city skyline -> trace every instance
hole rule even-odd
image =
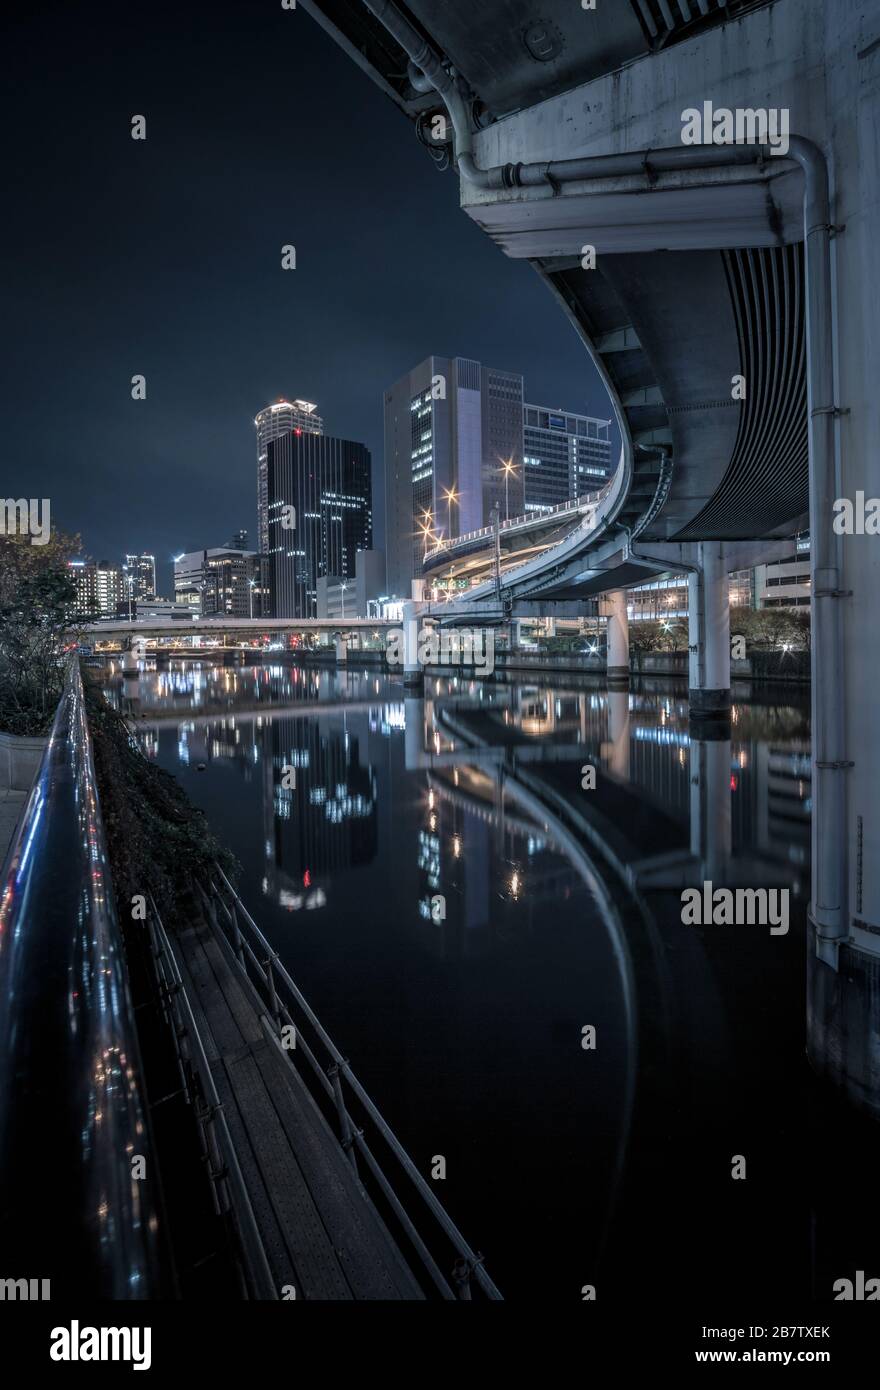
[[[264,442],[278,437],[296,427],[292,422],[300,407],[307,404],[311,411],[318,412],[317,404],[279,394],[273,403],[267,403],[255,413],[251,423],[257,434],[257,496],[265,495],[265,455]],[[386,471],[388,462],[387,441],[383,433],[382,444],[377,455],[370,450],[373,463],[373,523],[374,545],[385,553],[388,506]],[[154,560],[155,594],[160,596],[173,594],[175,552],[164,557],[158,548],[140,553]],[[124,566],[134,552],[122,551],[117,561],[115,548],[108,553],[115,558],[105,558],[104,552],[89,544],[88,535],[81,532],[80,558],[100,564]],[[253,534],[255,538],[254,548],[259,550],[262,539],[261,522],[258,503],[247,527],[236,527],[233,534],[239,537]],[[272,411],[282,409],[286,423],[281,430],[264,432],[260,428],[260,421]],[[552,406],[563,416],[596,419],[601,418],[568,409],[562,404]],[[210,542],[197,535],[195,542],[179,553],[213,548]],[[523,462],[521,456],[515,467],[519,484],[516,493],[521,502]],[[314,414],[315,433],[324,433],[325,421],[321,415]],[[616,423],[610,419],[606,433],[616,437]],[[145,530],[158,529],[160,512],[156,511],[156,526],[149,520]],[[427,361],[452,361],[469,359],[441,358],[433,354]],[[387,398],[387,391],[383,391],[379,410],[383,408]],[[516,377],[522,374],[502,370],[502,375]],[[521,410],[534,409],[523,398]],[[195,534],[192,524],[188,523],[187,535]],[[523,414],[523,434],[528,427]],[[248,466],[253,469],[253,456]],[[510,515],[515,514],[511,504]]]
[[[124,545],[156,552],[158,592],[170,593],[172,555],[221,542],[241,526],[256,536],[253,416],[281,394],[317,401],[335,435],[364,441],[373,456],[377,546],[381,535],[382,395],[388,384],[439,346],[524,374],[530,398],[562,403],[580,412],[608,414],[604,389],[543,285],[501,256],[459,211],[455,180],[419,157],[415,138],[386,99],[305,13],[213,6],[210,19],[160,3],[136,17],[113,11],[102,34],[114,61],[110,69],[69,13],[59,9],[47,27],[37,13],[17,20],[19,81],[37,83],[47,70],[54,76],[9,152],[12,186],[27,182],[29,198],[12,201],[5,231],[15,251],[6,304],[10,338],[17,346],[7,365],[7,445],[9,490],[25,493],[24,476],[38,477],[58,528],[81,536],[85,553],[115,558]],[[84,187],[92,191],[88,214],[67,226],[61,251],[50,232],[59,204],[80,204]],[[297,270],[281,270],[281,246],[297,245]],[[147,117],[147,140],[130,139],[133,113]],[[198,107],[191,104],[185,73],[200,71]],[[411,197],[400,201],[396,169],[408,167]],[[146,376],[146,399],[132,400],[131,377]],[[367,126],[372,134],[367,151],[352,132]],[[322,94],[330,84],[337,97],[325,112]],[[32,182],[29,171],[38,164],[47,178]],[[344,332],[334,306],[347,306]],[[385,209],[395,206],[393,232]],[[328,220],[340,235],[327,239]],[[274,187],[270,204],[259,192]]]
[[[327,1323],[323,1303],[482,1302],[583,1309],[590,1371],[630,1361],[636,1316],[645,1364],[864,1364],[872,1315],[835,1304],[880,1301],[880,1217],[868,1197],[880,1154],[880,750],[870,696],[880,677],[871,611],[880,570],[880,398],[877,391],[880,248],[874,216],[880,167],[880,0],[286,0],[110,6],[32,0],[6,17],[5,492],[0,501],[0,1021],[0,1292],[17,1363],[102,1361],[210,1374],[214,1337],[200,1310],[232,1308],[243,1362],[267,1372],[290,1365],[291,1324]],[[838,1174],[852,1172],[857,1200],[840,1203]]]

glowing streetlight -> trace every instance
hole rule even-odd
[[[511,475],[516,476],[516,468],[511,457],[506,460],[501,460],[503,473],[505,482],[505,521],[509,520],[509,480]]]
[[[444,490],[443,497],[447,501],[448,511],[448,531],[451,539],[452,536],[451,507],[453,503],[458,504],[461,495],[456,493],[454,487]]]
[[[424,544],[423,555],[423,559],[427,558],[429,540],[437,544],[438,542],[430,524],[426,524],[420,527],[420,533],[423,539]]]

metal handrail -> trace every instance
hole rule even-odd
[[[607,525],[607,513],[616,507],[624,479],[624,470],[620,465],[598,495],[595,504],[590,506],[589,515],[580,525],[572,529],[564,537],[550,545],[537,556],[532,556],[514,565],[507,566],[503,571],[502,582],[505,586],[511,575],[538,565],[543,569],[555,563],[553,555],[583,543],[583,532],[599,533],[602,526]],[[476,600],[481,599],[492,589],[494,581],[479,581],[470,591],[465,591],[454,600],[456,604],[467,605]],[[606,514],[600,518],[603,503],[607,503]]]
[[[0,1215],[3,1273],[50,1280],[52,1297],[75,1292],[81,1298],[141,1299],[161,1296],[162,1282],[158,1243],[159,1173],[151,1142],[134,1017],[113,894],[79,665],[72,660],[44,756],[5,861],[0,902],[0,1179],[4,1194]]]
[[[290,1050],[281,1046],[280,1029],[286,1024],[295,1028],[295,1050],[305,1055],[320,1087],[336,1108],[342,1146],[357,1172],[357,1155],[361,1155],[425,1267],[426,1272],[444,1299],[469,1299],[471,1277],[490,1301],[504,1298],[483,1267],[483,1256],[473,1250],[452,1220],[352,1070],[236,892],[219,864],[206,886],[195,881],[212,928],[225,940],[244,975],[254,985],[250,966],[263,987],[272,1018],[271,1034],[289,1065],[294,1065]],[[349,1111],[341,1083],[346,1083],[455,1251],[458,1260],[452,1273],[454,1291],[366,1140],[363,1130]],[[329,1066],[323,1066],[301,1034],[300,1021],[305,1018],[329,1058]],[[222,926],[218,906],[228,927]]]
[[[596,499],[596,505],[608,486],[607,482],[604,487],[562,502],[538,514],[525,514],[507,519],[499,524],[499,531],[506,531],[514,528],[532,525],[538,526],[548,518],[567,511],[574,514],[591,503]],[[473,542],[483,537],[494,534],[494,527],[486,526],[479,529],[443,541],[425,552],[423,562],[437,556]]]
[[[231,1222],[241,1252],[246,1293],[261,1300],[276,1300],[278,1294],[223,1107],[175,955],[154,900],[150,894],[148,924],[161,1002],[173,1034],[182,1082],[199,1127],[203,1154],[211,1180],[216,1213]]]

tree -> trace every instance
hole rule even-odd
[[[645,619],[629,624],[629,639],[631,650],[638,652],[672,652],[688,650],[688,632],[687,623],[674,619]]]
[[[755,610],[745,607],[731,608],[730,621],[731,634],[743,635],[748,647],[760,647],[772,649],[788,646],[798,650],[810,649],[810,616],[808,610],[783,607],[766,608]]]
[[[68,572],[68,559],[79,551],[79,539],[54,532],[45,545],[33,546],[30,536],[10,535],[0,536],[0,728],[16,734],[37,736],[48,732],[63,687],[64,673],[63,655],[75,637],[69,630],[71,609],[77,593]]]

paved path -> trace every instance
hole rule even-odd
[[[208,927],[201,921],[174,937],[185,988],[203,1041],[271,1269],[279,1290],[293,1284],[297,1298],[316,1300],[420,1300],[424,1296],[343,1151],[298,1074],[267,1035],[255,998]]]
[[[0,790],[0,861],[4,861],[16,827],[29,793],[26,791],[8,790]]]

